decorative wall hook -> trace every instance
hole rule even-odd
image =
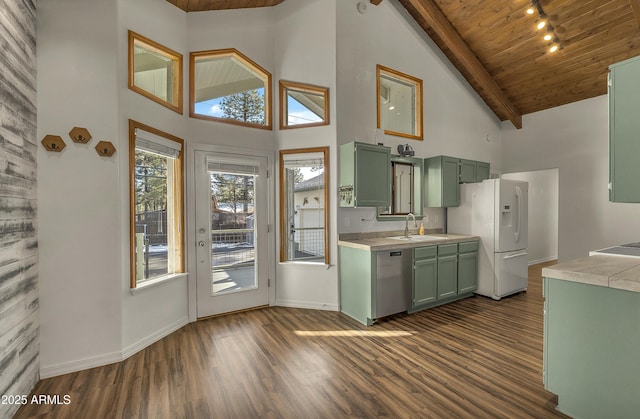
[[[69,133],[69,135],[74,142],[86,144],[90,141],[92,137],[88,130],[86,128],[78,127],[74,127]]]
[[[54,135],[46,135],[41,142],[47,151],[58,152],[65,148],[66,144],[60,136]]]
[[[110,157],[114,154],[116,150],[114,146],[111,142],[105,141],[99,141],[95,148],[97,152],[100,156]]]

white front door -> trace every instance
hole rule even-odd
[[[195,151],[196,253],[196,301],[198,318],[267,305],[269,304],[268,280],[269,268],[267,226],[268,222],[267,161],[265,157],[203,151]]]

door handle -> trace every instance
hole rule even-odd
[[[512,255],[504,256],[503,259],[505,260],[514,258],[528,255],[528,253],[526,252],[523,252]]]
[[[199,241],[198,244],[199,247],[205,247],[206,243],[205,241]]]

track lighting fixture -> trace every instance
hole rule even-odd
[[[555,31],[554,27],[549,24],[547,15],[545,13],[539,0],[531,0],[531,7],[526,9],[526,14],[533,16],[537,11],[538,17],[535,21],[536,29],[538,30],[542,30],[546,28],[547,33],[543,37],[545,42],[553,41],[548,44],[548,52],[553,53],[562,48],[562,46]]]

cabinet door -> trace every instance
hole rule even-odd
[[[414,265],[413,303],[413,308],[435,301],[437,297],[437,260],[435,257],[430,259],[419,259],[415,260]]]
[[[482,181],[490,178],[490,165],[489,163],[481,162],[477,162],[476,169],[476,182],[482,182]]]
[[[442,207],[448,207],[459,206],[460,202],[459,189],[459,159],[447,157],[442,157]]]
[[[637,185],[637,180],[640,175],[640,166],[637,159],[640,154],[640,120],[637,116],[637,110],[640,103],[640,59],[636,58],[611,66],[609,93],[610,163],[610,202],[640,202],[640,189]]]
[[[477,165],[477,161],[465,160],[460,160],[459,173],[459,183],[469,183],[476,182]]]
[[[478,260],[478,253],[466,253],[458,255],[458,281],[457,288],[458,294],[468,293],[477,290]]]
[[[441,299],[454,296],[457,294],[457,255],[452,255],[450,256],[438,257],[437,264],[437,272],[438,276],[437,285],[437,289],[438,299]]]
[[[355,201],[355,206],[364,207],[376,207],[381,206],[385,207],[390,205],[390,148],[362,143],[357,143],[355,153],[355,183],[354,187]]]

